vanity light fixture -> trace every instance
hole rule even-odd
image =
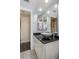
[[[39,8],[38,11],[42,11],[42,8]]]
[[[45,0],[45,3],[48,3],[48,0]]]
[[[55,4],[54,7],[57,8],[57,4]]]

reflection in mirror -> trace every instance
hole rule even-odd
[[[52,5],[45,13],[40,16],[39,14],[37,19],[39,19],[36,21],[40,21],[36,23],[41,25],[39,26],[38,24],[37,27],[38,31],[43,32],[52,32],[53,33],[58,32],[58,21],[57,17],[58,19],[57,14],[58,13],[57,10],[58,5],[56,3],[53,8]],[[40,24],[40,22],[41,22],[41,23]]]

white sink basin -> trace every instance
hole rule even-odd
[[[43,35],[49,36],[53,34],[51,33],[40,33]]]

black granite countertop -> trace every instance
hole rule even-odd
[[[59,40],[59,37],[55,37],[51,36],[50,37],[46,37],[41,34],[34,34],[34,35],[38,40],[44,44],[46,44],[52,42]]]

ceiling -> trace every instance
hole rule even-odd
[[[45,3],[45,0],[29,0],[29,2],[27,2],[23,0],[21,0],[20,3],[21,6],[26,7],[27,7],[28,4],[28,7],[32,9],[34,14],[37,14],[42,15],[46,13],[46,11],[51,10],[49,11],[53,12],[58,10],[55,8],[54,9],[54,5],[57,4],[58,0],[48,0],[48,3]],[[42,8],[42,11],[41,12],[37,10],[40,8]]]

